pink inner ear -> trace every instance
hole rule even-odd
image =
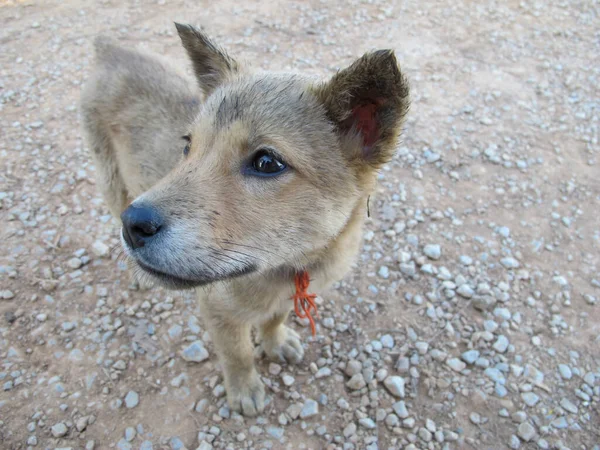
[[[363,144],[366,149],[370,148],[376,142],[379,137],[379,131],[376,117],[376,113],[380,103],[378,100],[377,103],[367,103],[359,105],[352,110],[352,116],[355,128],[361,135],[363,139]]]

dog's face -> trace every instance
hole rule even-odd
[[[193,27],[178,25],[178,31],[194,65],[195,72],[207,97],[187,136],[181,137],[182,161],[168,176],[135,200],[122,215],[124,243],[128,253],[140,268],[166,286],[176,288],[193,287],[254,272],[266,272],[282,268],[303,269],[337,237],[372,186],[377,168],[390,158],[408,105],[408,88],[391,51],[369,53],[326,83],[318,83],[296,75],[248,74],[232,59],[209,42],[205,36]]]

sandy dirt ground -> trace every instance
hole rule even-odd
[[[0,0],[0,448],[5,449],[303,449],[600,449],[600,180],[599,165],[600,5],[597,0],[523,1],[412,0],[406,1],[168,1]],[[191,292],[136,291],[115,252],[120,229],[95,189],[95,170],[80,128],[77,101],[93,61],[92,38],[102,32],[129,46],[142,46],[186,62],[172,21],[200,24],[234,55],[264,69],[302,71],[327,77],[371,48],[393,48],[412,85],[412,109],[397,157],[382,170],[357,265],[343,281],[322,293],[317,339],[298,319],[291,322],[305,338],[306,357],[298,367],[259,362],[271,401],[262,417],[247,420],[229,411],[215,354]]]

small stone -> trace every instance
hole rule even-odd
[[[415,275],[416,273],[416,269],[415,262],[411,261],[407,263],[401,263],[399,266],[401,272],[405,275],[411,277]]]
[[[278,374],[281,373],[282,367],[278,364],[274,363],[270,363],[269,366],[269,373],[274,376],[280,375]]]
[[[83,361],[84,357],[84,353],[79,349],[76,348],[70,351],[68,356],[69,360],[73,361],[74,362],[79,362]]]
[[[63,423],[62,422],[56,424],[51,427],[51,432],[54,437],[58,438],[63,437],[67,434],[68,430],[67,426]]]
[[[326,377],[331,376],[332,373],[330,368],[328,367],[321,367],[315,374],[315,378],[318,379]]]
[[[213,446],[209,443],[204,440],[200,442],[198,448],[197,446],[196,450],[213,450]],[[142,450],[141,447],[140,450]]]
[[[573,414],[577,414],[578,413],[578,409],[576,405],[572,403],[569,399],[565,398],[563,398],[560,402],[560,406],[567,411]]]
[[[520,265],[519,261],[518,261],[514,258],[510,257],[506,257],[501,259],[501,264],[507,269],[515,269],[519,267]]]
[[[542,450],[548,450],[550,447],[549,443],[544,439],[539,439],[537,442],[537,446]]]
[[[201,413],[205,412],[206,410],[209,405],[209,403],[208,399],[201,399],[196,403],[195,410],[196,412]]]
[[[393,348],[395,344],[394,340],[392,336],[388,334],[381,336],[380,341],[381,343],[384,348],[392,349]]]
[[[108,246],[102,242],[100,241],[95,241],[92,246],[92,251],[95,255],[100,257],[104,257],[108,255],[110,250]]]
[[[480,353],[479,351],[475,350],[470,350],[465,352],[461,355],[461,359],[467,363],[468,364],[474,364],[477,359],[479,359]]]
[[[335,321],[333,318],[329,317],[322,319],[321,324],[322,324],[324,328],[331,329],[333,329],[335,326]]]
[[[293,420],[297,419],[301,412],[303,408],[303,405],[299,403],[295,403],[291,405],[286,409],[287,414],[293,419],[291,420]]]
[[[213,390],[212,392],[213,394],[216,398],[220,398],[224,396],[226,393],[225,387],[221,384],[218,384]]]
[[[0,299],[5,300],[9,300],[13,298],[14,298],[14,294],[12,291],[8,290],[0,290]]]
[[[566,380],[570,380],[572,377],[572,373],[571,368],[567,365],[563,364],[559,364],[558,368],[560,374],[562,378]]]
[[[270,426],[266,426],[266,431],[269,435],[278,440],[282,440],[284,433],[284,429],[280,427]]]
[[[419,437],[424,441],[426,442],[430,442],[432,439],[432,433],[428,430],[425,428],[420,428],[418,432]]]
[[[339,398],[337,402],[336,403],[338,407],[344,410],[346,410],[350,409],[350,406],[348,402],[343,398]]]
[[[358,390],[363,388],[366,386],[366,382],[362,374],[363,373],[358,373],[351,377],[351,378],[346,384],[350,389],[354,390]]]
[[[402,357],[399,357],[396,363],[395,368],[399,373],[405,373],[409,371],[410,367],[410,362],[409,358],[401,356]]]
[[[489,367],[484,370],[484,374],[497,383],[504,384],[506,381],[504,375],[496,368]]]
[[[596,377],[594,373],[592,372],[588,372],[584,377],[584,381],[588,386],[593,387],[595,383],[596,379]]]
[[[386,279],[389,278],[389,268],[386,266],[381,266],[378,272],[378,275],[382,278]]]
[[[300,413],[300,418],[303,419],[314,416],[314,415],[318,414],[319,410],[319,406],[317,402],[311,399],[309,399],[305,401],[305,402]]]
[[[169,328],[168,331],[169,336],[172,340],[176,340],[180,338],[183,332],[183,328],[180,324],[175,324]]]
[[[356,360],[349,360],[347,364],[345,370],[346,375],[350,377],[352,377],[357,374],[361,372],[362,368],[362,363]]]
[[[367,429],[372,429],[376,428],[376,424],[375,423],[371,418],[367,417],[359,419],[359,425]]]
[[[47,319],[48,315],[44,313],[40,313],[36,315],[36,320],[38,320],[40,322],[45,322]]]
[[[288,387],[294,384],[295,380],[296,379],[292,376],[288,374],[283,374],[282,376],[282,380],[285,386],[289,386]]]
[[[117,370],[124,371],[122,370],[126,370],[127,366],[127,363],[123,360],[119,360],[115,362],[112,367]]]
[[[524,422],[519,425],[519,426],[517,430],[517,434],[523,441],[527,442],[531,441],[534,437],[536,433],[536,431],[534,427],[528,422]]]
[[[424,247],[423,253],[429,258],[433,260],[439,260],[441,256],[441,249],[440,245],[436,244],[429,244]]]
[[[505,353],[508,348],[509,344],[509,342],[505,335],[500,335],[497,340],[493,345],[493,348],[497,351],[501,353]]]
[[[462,284],[457,290],[456,292],[461,296],[468,299],[468,298],[472,298],[474,294],[474,290],[469,286],[466,284]]]
[[[471,422],[476,425],[481,424],[481,417],[478,413],[474,412],[472,412],[469,416]]]
[[[262,428],[259,427],[255,425],[252,425],[248,430],[250,434],[254,436],[258,436],[262,434],[263,432]]]
[[[518,437],[514,435],[511,435],[509,446],[510,448],[516,450],[520,448],[520,441]]]
[[[403,420],[402,423],[404,427],[412,429],[413,428],[414,428],[416,422],[414,418],[410,417],[408,418]]]
[[[76,327],[76,323],[72,322],[63,322],[61,326],[62,330],[66,332],[69,332],[75,329]]]
[[[139,395],[137,392],[133,391],[129,391],[126,395],[124,400],[126,408],[130,409],[136,407],[139,403]]]
[[[82,260],[80,258],[74,257],[67,261],[67,265],[72,269],[79,269],[83,264]]]
[[[494,391],[497,397],[498,396],[500,398],[505,398],[508,393],[508,391],[504,385],[497,383],[494,387]]]
[[[125,439],[129,442],[133,441],[137,434],[135,428],[131,427],[127,427],[125,431]]]
[[[566,429],[568,426],[568,422],[565,416],[555,419],[550,423],[553,428],[560,429]]]
[[[182,441],[179,437],[172,437],[169,441],[169,445],[171,449],[172,450],[186,450],[185,447],[184,443]]]
[[[527,414],[523,411],[517,411],[511,415],[511,418],[514,422],[518,423],[522,423],[526,421],[527,419]]]
[[[459,258],[460,263],[466,266],[468,266],[472,264],[473,263],[473,259],[469,256],[465,255],[461,255]]]
[[[456,372],[460,372],[466,368],[466,364],[464,362],[457,358],[451,358],[446,361],[446,363],[450,368]]]
[[[209,352],[205,349],[203,341],[199,340],[196,340],[182,350],[181,355],[184,360],[190,362],[201,362],[209,358]]]
[[[424,342],[420,341],[415,344],[415,346],[419,354],[424,355],[426,354],[429,348],[429,344],[426,342]]]
[[[344,428],[342,434],[343,432],[344,437],[348,438],[352,436],[356,433],[357,429],[357,427],[355,423],[353,422],[351,422]]]
[[[408,418],[409,414],[404,401],[398,401],[392,405],[392,407],[396,415],[402,419]]]
[[[495,308],[493,312],[495,316],[500,318],[504,320],[510,320],[512,316],[511,312],[506,308]]]
[[[170,381],[171,386],[178,388],[182,386],[185,381],[188,378],[186,373],[182,373],[180,374],[171,380],[171,383]]]
[[[526,405],[532,407],[536,405],[539,401],[539,396],[532,392],[526,392],[522,394],[521,395],[521,396]]]
[[[385,422],[387,426],[391,429],[400,425],[400,421],[396,414],[388,414],[385,419]]]
[[[226,419],[230,418],[231,414],[231,412],[228,405],[223,405],[218,411],[218,416],[224,418],[222,419]]]
[[[76,423],[75,427],[76,426],[77,431],[82,432],[87,428],[89,420],[89,418],[88,416],[84,416],[77,419]]]
[[[388,376],[384,381],[384,385],[393,396],[397,397],[404,398],[405,394],[405,383],[403,378],[398,376]]]

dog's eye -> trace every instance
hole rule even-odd
[[[272,151],[267,149],[260,149],[254,156],[251,163],[251,172],[260,176],[273,176],[281,173],[287,169],[287,165]]]
[[[183,155],[186,156],[189,154],[191,142],[191,137],[190,135],[186,135],[182,137],[186,143],[186,144],[183,150]]]

